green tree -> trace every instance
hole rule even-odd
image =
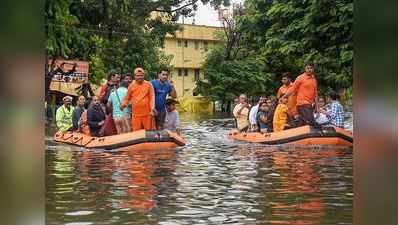
[[[198,88],[202,94],[210,97],[215,100],[227,101],[241,93],[246,93],[250,95],[265,94],[271,94],[275,95],[277,87],[280,86],[280,74],[288,71],[296,75],[303,73],[304,62],[314,62],[316,66],[316,71],[321,92],[326,92],[330,89],[348,88],[352,87],[353,43],[353,0],[338,0],[334,1],[322,0],[246,0],[243,8],[235,8],[232,20],[225,20],[226,27],[220,45],[211,52],[203,66],[204,71],[209,78],[207,83],[202,81],[198,83]]]
[[[266,76],[262,70],[264,66],[262,61],[255,58],[237,59],[225,60],[221,58],[225,54],[225,50],[222,46],[212,50],[203,66],[203,71],[207,78],[206,81],[198,81],[197,85],[199,93],[209,97],[213,101],[221,101],[223,111],[229,111],[229,106],[232,100],[238,95],[242,93],[245,93],[250,96],[257,96],[266,92],[266,84],[268,80],[268,76]]]
[[[84,0],[80,1],[58,0],[46,0],[45,14],[46,32],[46,50],[47,58],[59,58],[88,60],[90,63],[91,81],[97,83],[104,78],[109,70],[114,69],[121,73],[130,72],[137,66],[143,66],[151,78],[155,76],[160,67],[170,67],[170,57],[163,54],[160,49],[167,33],[174,34],[176,30],[180,28],[176,22],[180,16],[192,16],[196,9],[199,2],[216,7],[221,4],[228,4],[229,0],[164,0],[160,1],[146,0],[131,1],[127,0]],[[46,93],[47,93],[52,74],[48,73],[46,77]]]
[[[270,77],[264,70],[266,67],[263,60],[255,55],[250,55],[242,44],[245,34],[241,32],[237,26],[236,22],[231,19],[224,18],[224,32],[220,35],[221,43],[214,47],[207,56],[202,68],[207,79],[204,81],[199,80],[197,83],[197,91],[203,95],[207,96],[214,101],[221,101],[222,111],[230,111],[230,104],[235,97],[241,93],[245,93],[249,96],[256,96],[267,93],[266,87],[269,85]]]
[[[302,72],[304,63],[310,61],[315,63],[319,82],[322,89],[325,90],[329,87],[335,89],[342,87],[345,88],[352,86],[353,42],[353,0],[339,0],[335,1],[321,0],[309,0],[297,1],[293,0],[277,1],[247,0],[246,5],[245,14],[236,18],[244,32],[248,34],[248,47],[258,52],[265,61],[266,65],[270,68],[269,72],[275,75],[274,77],[278,79],[277,75],[285,71],[290,71],[297,75]]]

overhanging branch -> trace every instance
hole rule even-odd
[[[152,10],[154,11],[160,12],[173,13],[179,11],[189,6],[196,4],[199,0],[195,0],[182,6],[172,10],[168,11],[169,10],[157,9]]]

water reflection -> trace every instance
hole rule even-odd
[[[150,151],[119,150],[110,152],[87,150],[54,144],[48,141],[46,153],[47,171],[47,193],[47,224],[65,224],[69,223],[94,224],[161,224],[165,225],[180,224],[352,224],[352,150],[344,148],[322,148],[266,147],[259,145],[239,144],[225,138],[232,124],[231,119],[188,118],[183,123],[188,145],[182,149]]]

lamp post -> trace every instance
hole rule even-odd
[[[182,21],[183,28],[182,31],[182,40],[184,43],[182,43],[182,65],[184,72],[183,70],[182,79],[182,96],[186,95],[185,94],[184,79],[185,75],[185,69],[184,64],[185,60],[184,55],[185,43],[184,36],[184,20],[185,16],[183,16]]]

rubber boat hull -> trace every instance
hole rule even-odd
[[[266,133],[255,132],[251,133],[241,133],[236,130],[232,130],[229,134],[229,138],[236,140],[269,145],[296,144],[294,145],[325,145],[348,146],[353,146],[353,137],[351,132],[338,127],[330,126],[325,126],[321,128],[316,128],[308,126],[301,126],[303,127],[294,128],[278,132]]]
[[[137,131],[116,135],[101,137],[93,137],[82,133],[74,132],[65,132],[67,133],[57,132],[54,136],[54,141],[78,146],[88,148],[94,148],[110,150],[110,149],[123,148],[125,147],[129,149],[167,149],[185,145],[186,141],[181,137],[175,133],[168,131],[151,131],[139,130]]]

